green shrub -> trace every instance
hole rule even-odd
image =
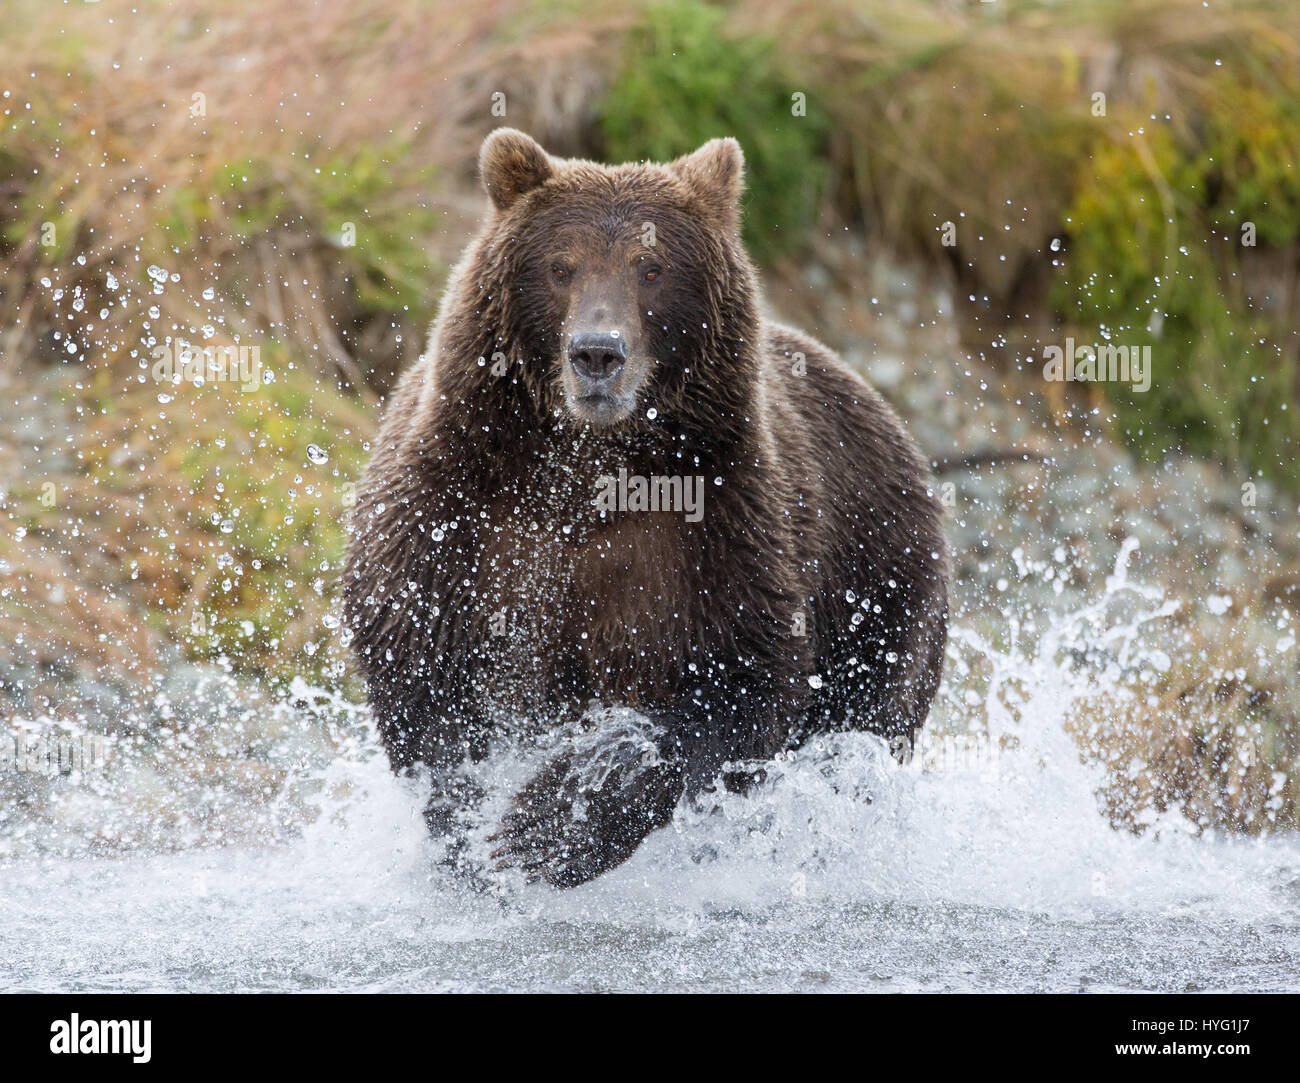
[[[780,66],[775,41],[765,36],[730,37],[723,32],[724,11],[696,0],[674,0],[648,8],[645,23],[631,32],[625,45],[621,66],[602,104],[604,151],[607,160],[669,160],[693,150],[712,137],[735,136],[745,151],[749,181],[745,205],[745,239],[758,258],[773,257],[805,241],[825,179],[825,144],[829,121],[807,81],[793,80]],[[805,94],[806,115],[794,116],[795,94]]]
[[[1088,164],[1081,168],[1065,224],[1071,245],[1065,273],[1055,286],[1053,300],[1066,317],[1131,346],[1151,345],[1154,372],[1150,391],[1137,394],[1125,384],[1106,385],[1118,425],[1131,443],[1155,457],[1177,448],[1296,483],[1300,417],[1292,407],[1298,391],[1295,316],[1275,295],[1287,287],[1267,265],[1268,253],[1293,251],[1300,220],[1300,96],[1221,77],[1200,103],[1205,120],[1192,132],[1149,121],[1143,134],[1099,140]],[[1244,244],[1245,228],[1254,230],[1255,246]]]

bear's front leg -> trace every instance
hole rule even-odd
[[[501,843],[492,854],[499,870],[520,867],[531,884],[543,879],[556,888],[574,887],[625,861],[650,832],[668,823],[684,791],[684,776],[679,764],[662,758],[654,742],[620,733],[553,758],[513,799],[512,808],[491,840]]]
[[[575,748],[551,760],[516,797],[493,840],[501,844],[492,854],[500,870],[519,866],[533,883],[543,879],[555,887],[574,887],[625,861],[648,834],[669,822],[682,795],[698,792],[724,773],[727,763],[768,759],[791,743],[801,722],[801,684],[792,676],[759,675],[751,668],[734,665],[718,672],[710,696],[701,691],[684,698],[671,710],[651,711],[640,723],[582,739]]]

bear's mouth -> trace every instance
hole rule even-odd
[[[574,413],[585,420],[598,425],[608,425],[616,423],[630,415],[635,401],[631,396],[613,394],[601,391],[571,397]]]

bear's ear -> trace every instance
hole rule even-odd
[[[744,184],[744,156],[738,141],[730,137],[712,139],[691,154],[676,160],[669,165],[694,191],[698,197],[724,221],[734,228],[739,226],[739,200]]]
[[[504,211],[521,196],[545,182],[554,172],[554,163],[544,149],[534,140],[524,133],[512,128],[499,128],[488,135],[480,150],[479,163],[482,182],[495,207]]]

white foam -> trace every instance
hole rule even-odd
[[[1126,987],[1292,988],[1300,944],[1300,845],[1285,837],[1228,840],[1198,835],[1172,814],[1141,837],[1113,830],[1098,808],[1099,767],[1083,762],[1064,725],[1072,707],[1108,670],[1142,664],[1145,624],[1170,610],[1157,593],[1126,581],[1127,546],[1102,598],[1081,612],[1007,627],[1004,648],[963,625],[954,629],[945,691],[932,720],[934,732],[975,736],[986,754],[967,763],[897,765],[880,740],[856,733],[823,738],[770,766],[768,781],[746,797],[719,793],[685,806],[623,866],[571,892],[559,893],[506,874],[495,897],[450,880],[422,823],[420,785],[392,777],[360,710],[299,684],[292,697],[348,717],[333,730],[334,761],[295,780],[298,802],[284,802],[285,841],[111,857],[16,856],[0,866],[2,984],[9,988],[416,988],[789,987],[813,976],[852,987],[1065,987],[1079,979]],[[501,752],[479,767],[480,778],[492,787],[474,843],[482,857],[496,817],[545,752]],[[1039,941],[1066,950],[1075,969],[1041,975]],[[1112,969],[1108,944],[1126,939],[1143,946],[1126,969]],[[1267,945],[1253,961],[1240,961],[1248,937]],[[1020,957],[1007,936],[1038,938]],[[1082,650],[1105,659],[1089,667],[1076,664]],[[320,814],[303,817],[303,800]]]

